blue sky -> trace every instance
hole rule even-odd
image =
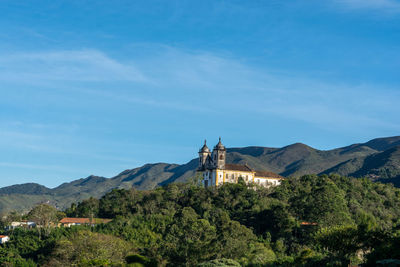
[[[318,149],[330,149],[380,137],[400,135],[400,0],[252,1],[12,1],[2,0],[0,4],[0,172],[0,186],[29,182],[36,182],[51,187],[92,174],[111,177],[124,170],[155,162],[184,163],[195,157],[204,139],[212,146],[221,135],[227,147],[254,146],[280,147],[300,141]]]

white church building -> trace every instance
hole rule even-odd
[[[246,184],[254,183],[266,187],[279,185],[284,178],[276,173],[265,171],[258,171],[254,170],[247,165],[233,164],[226,164],[226,148],[222,143],[220,137],[218,144],[214,147],[212,153],[207,146],[205,141],[203,146],[199,151],[199,166],[197,170],[202,173],[203,178],[202,182],[205,187],[217,186],[226,183],[237,183],[240,177],[244,180]]]

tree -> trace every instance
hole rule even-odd
[[[237,262],[231,259],[227,259],[224,258],[220,259],[216,259],[201,263],[196,266],[200,267],[240,267],[241,265]]]
[[[27,218],[35,222],[37,226],[44,230],[47,235],[49,232],[49,227],[53,224],[57,223],[59,221],[58,220],[57,216],[58,212],[56,208],[48,204],[43,203],[36,206],[29,212]],[[39,232],[41,232],[40,229]]]
[[[99,210],[99,200],[92,197],[88,198],[90,199],[83,200],[77,208],[76,212],[76,216],[79,217],[87,217],[92,219],[98,216]]]
[[[300,220],[311,222],[316,222],[324,226],[334,226],[340,224],[348,224],[352,222],[345,197],[345,192],[342,190],[327,176],[306,175],[299,178],[288,179],[283,182],[281,186],[277,187],[273,196],[289,204],[289,211]]]
[[[214,247],[216,235],[216,230],[207,220],[198,218],[199,217],[193,209],[189,207],[185,207],[182,211],[177,214],[175,221],[169,228],[166,233],[165,238],[167,242],[165,245],[166,252],[176,264],[184,264],[188,266],[192,266],[201,261],[207,260],[211,258],[215,255],[215,247]]]
[[[56,242],[55,247],[45,266],[115,266],[124,264],[128,254],[136,252],[136,251],[129,242],[127,242],[119,238],[113,236],[90,232],[90,231],[83,230],[73,233],[71,236],[62,238]]]
[[[19,255],[17,250],[6,248],[2,246],[0,246],[0,260],[1,266],[3,266],[9,267],[16,266],[33,267],[37,266],[33,260],[29,259],[27,260],[23,258]]]
[[[351,226],[338,226],[326,228],[322,228],[316,235],[316,240],[321,247],[329,252],[332,256],[346,265],[350,263],[352,257],[354,257],[357,251],[363,247],[363,244],[357,227],[349,225]]]
[[[5,227],[10,225],[10,223],[16,221],[20,221],[22,216],[21,215],[21,214],[16,211],[10,211],[9,213],[5,214],[1,214],[0,223],[1,228],[5,228]]]

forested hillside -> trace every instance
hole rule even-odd
[[[363,144],[356,144],[346,147],[323,151],[299,143],[280,148],[251,147],[227,149],[227,163],[248,164],[252,169],[276,172],[285,177],[297,177],[308,174],[327,174],[336,173],[341,175],[357,177],[365,177],[383,182],[389,182],[400,186],[400,136],[375,139]],[[181,165],[164,163],[148,164],[138,168],[126,170],[112,178],[107,178],[96,176],[91,176],[68,183],[63,184],[53,189],[36,184],[16,185],[0,189],[0,212],[11,210],[29,210],[34,204],[44,201],[48,201],[60,208],[66,208],[74,201],[79,201],[91,196],[99,198],[111,190],[117,188],[129,188],[133,187],[143,190],[153,189],[159,186],[174,182],[183,182],[194,176],[198,163],[198,158]]]
[[[377,261],[387,259],[400,259],[398,247],[400,243],[400,190],[390,185],[372,182],[368,179],[356,179],[333,175],[308,175],[283,181],[281,186],[269,189],[256,187],[249,188],[242,182],[206,189],[193,183],[173,183],[147,192],[134,189],[114,189],[99,199],[91,198],[70,206],[65,212],[67,216],[82,217],[98,217],[114,219],[111,223],[94,227],[80,227],[50,229],[16,230],[9,233],[12,240],[0,248],[0,260],[3,264],[33,266],[37,265],[46,266],[120,266],[124,264],[134,266],[320,266],[345,266],[363,263],[367,266],[376,266]]]

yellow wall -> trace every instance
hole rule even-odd
[[[235,176],[235,180],[234,182],[237,182],[237,180],[240,176],[241,177],[247,182],[252,182],[254,179],[254,172],[246,172],[230,170],[223,170],[223,183],[229,182],[233,182],[232,181],[230,181],[232,174]],[[227,173],[229,178],[227,181],[226,177]],[[246,175],[248,179],[248,181],[246,181],[246,180]]]
[[[268,182],[273,184],[278,185],[280,184],[282,179],[278,178],[268,177],[257,177],[255,176],[255,172],[247,172],[230,170],[226,170],[216,169],[216,170],[211,172],[209,175],[209,179],[208,186],[212,186],[212,180],[214,180],[215,184],[213,185],[217,186],[226,183],[237,183],[239,177],[242,177],[246,183],[258,183],[265,184],[265,181],[269,181]],[[233,181],[232,178],[232,173],[234,176]],[[226,175],[228,174],[228,180],[226,176]],[[203,180],[204,178],[204,172],[203,174]],[[247,177],[247,182],[246,179],[246,175]]]

